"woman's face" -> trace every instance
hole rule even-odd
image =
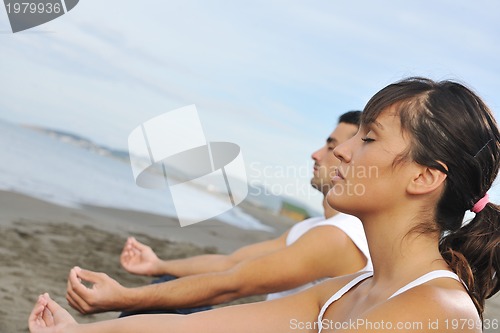
[[[327,193],[327,201],[334,208],[340,211],[361,217],[368,213],[372,214],[378,211],[384,211],[401,203],[405,195],[405,189],[412,175],[410,166],[413,162],[403,161],[399,163],[394,163],[397,158],[409,148],[409,138],[401,132],[400,117],[392,106],[381,113],[373,123],[361,126],[357,134],[347,141],[335,148],[334,153],[340,160],[337,175],[332,178],[333,188]]]

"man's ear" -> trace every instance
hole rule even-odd
[[[411,194],[423,194],[430,193],[434,191],[440,187],[444,182],[447,177],[446,173],[438,169],[425,166],[419,166],[416,171],[413,178],[412,178],[407,187],[407,192]],[[448,170],[447,166],[440,162],[439,163],[447,170]]]

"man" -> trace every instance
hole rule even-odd
[[[70,271],[66,298],[71,306],[82,313],[92,313],[108,311],[156,312],[157,309],[182,309],[223,303],[239,298],[252,295],[269,294],[268,299],[278,298],[306,288],[324,278],[348,274],[364,269],[372,269],[368,248],[361,223],[357,218],[334,211],[324,199],[324,218],[312,218],[296,224],[287,232],[278,238],[244,247],[228,255],[203,255],[184,259],[164,261],[159,260],[151,248],[131,238],[127,241],[121,256],[122,266],[131,273],[143,275],[161,275],[166,274],[179,277],[171,281],[135,288],[126,288],[103,273],[96,273],[75,267]],[[349,139],[358,131],[360,111],[351,111],[341,116],[337,127],[327,139],[324,146],[311,155],[315,162],[312,185],[326,196],[331,187],[331,179],[339,162],[332,152],[335,146]],[[87,281],[94,285],[87,288],[81,281]]]

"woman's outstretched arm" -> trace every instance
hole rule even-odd
[[[320,291],[316,288],[312,288],[307,291],[293,296],[273,301],[232,306],[188,315],[140,315],[89,324],[77,324],[68,312],[54,301],[46,294],[41,296],[37,302],[29,318],[29,328],[31,333],[106,333],[167,332],[185,333],[183,332],[228,333],[253,333],[257,332],[262,333],[288,333],[294,330],[298,332],[317,332],[317,327],[314,327],[320,306]]]

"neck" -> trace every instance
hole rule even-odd
[[[325,219],[328,219],[332,217],[337,214],[338,214],[338,211],[337,211],[331,207],[328,203],[326,199],[326,197],[324,197],[323,202],[324,213]]]
[[[408,211],[395,211],[377,216],[372,216],[367,219],[362,219],[370,250],[374,269],[374,282],[379,281],[387,281],[395,283],[419,276],[431,270],[448,268],[439,251],[438,246],[439,235],[436,233],[423,234],[418,231],[411,232],[412,228],[423,222],[407,216],[419,216],[408,214]]]

